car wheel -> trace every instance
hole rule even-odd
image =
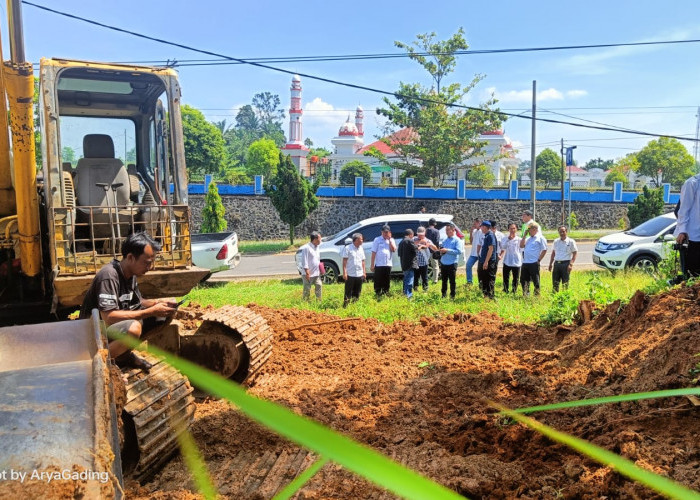
[[[649,255],[643,255],[635,258],[630,262],[629,267],[635,269],[646,272],[651,274],[656,271],[657,261],[655,258]]]
[[[322,281],[326,284],[330,284],[335,283],[339,281],[339,270],[336,264],[330,261],[323,261],[324,266],[325,268],[325,272],[322,277]]]

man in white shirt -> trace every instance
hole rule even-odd
[[[564,288],[568,288],[570,274],[577,255],[577,249],[576,242],[567,236],[567,227],[562,225],[558,229],[560,238],[555,240],[553,244],[553,251],[550,258],[549,269],[552,273],[553,289],[555,293],[559,291],[559,284],[562,283]]]
[[[534,286],[534,296],[540,295],[540,263],[547,251],[547,242],[541,233],[538,224],[531,221],[528,225],[528,229],[529,237],[522,237],[519,248],[523,249],[523,263],[521,269],[521,286],[524,296],[529,296],[529,289],[530,281],[532,281]]]
[[[501,251],[500,245],[503,238],[504,238],[504,234],[498,229],[498,222],[492,219],[490,221],[492,226],[491,230],[495,237],[496,241],[496,247],[494,250],[499,256]]]
[[[501,249],[499,257],[503,263],[503,292],[509,293],[509,279],[512,275],[512,293],[516,293],[522,264],[522,253],[520,247],[520,239],[517,234],[517,227],[515,223],[511,223],[508,227],[509,234],[501,238],[500,247]]]
[[[363,247],[363,235],[359,233],[352,234],[352,243],[345,246],[343,253],[343,278],[345,282],[344,300],[343,307],[347,306],[349,302],[358,300],[362,289],[362,285],[366,277],[365,261],[366,257]]]
[[[318,231],[313,231],[310,236],[310,242],[302,247],[301,261],[303,270],[302,276],[303,286],[303,299],[309,301],[311,285],[313,284],[315,288],[315,294],[318,301],[322,300],[322,280],[320,270],[320,253],[319,246],[321,242],[321,235]]]
[[[373,240],[371,258],[371,270],[374,274],[374,287],[375,293],[378,297],[389,292],[390,286],[390,275],[392,267],[392,258],[397,249],[396,243],[392,236],[390,226],[386,225],[381,227],[382,234]]]
[[[700,173],[686,180],[681,189],[680,206],[677,216],[678,221],[674,234],[677,237],[676,242],[681,245],[685,255],[684,261],[685,265],[684,274],[688,277],[696,277],[700,276]]]

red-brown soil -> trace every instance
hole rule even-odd
[[[249,392],[275,401],[349,435],[470,498],[655,498],[655,493],[586,458],[522,426],[496,416],[486,401],[491,400],[513,408],[560,401],[691,386],[689,371],[700,359],[700,285],[649,298],[638,292],[626,307],[610,306],[585,325],[570,330],[506,324],[493,315],[453,315],[439,319],[424,319],[418,324],[398,322],[389,326],[367,319],[293,329],[302,325],[313,325],[335,317],[299,310],[274,310],[254,305],[249,306],[265,317],[275,332],[274,353]],[[554,428],[579,436],[696,490],[700,490],[700,410],[683,397],[540,413],[533,416]],[[298,451],[297,447],[250,421],[222,401],[208,400],[199,403],[192,432],[221,494],[231,498],[271,498],[273,490],[249,492],[250,472],[243,478],[241,457],[275,456]],[[358,477],[329,463],[306,485],[297,498],[365,498],[392,497]],[[150,483],[126,485],[128,498],[191,498],[198,497],[181,458],[174,458]]]

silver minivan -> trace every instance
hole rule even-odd
[[[381,235],[381,227],[387,223],[391,228],[392,236],[398,244],[404,238],[405,230],[409,228],[415,232],[419,226],[428,227],[428,221],[433,217],[437,222],[436,227],[440,233],[440,242],[446,238],[445,227],[447,223],[452,222],[453,216],[446,214],[422,214],[398,214],[375,217],[363,220],[352,225],[331,236],[323,237],[320,247],[321,260],[325,268],[324,282],[331,283],[338,281],[342,274],[342,255],[344,247],[351,242],[352,233],[362,233],[364,241],[363,246],[366,257],[366,270],[369,277],[371,275],[370,268],[372,243],[375,238]],[[394,252],[392,266],[392,273],[400,273],[401,269],[398,255]],[[303,272],[301,265],[301,249],[296,254],[295,259],[299,273]],[[464,239],[464,235],[457,226],[456,234],[460,239]],[[459,261],[460,266],[464,264],[463,254]]]

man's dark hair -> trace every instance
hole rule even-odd
[[[435,218],[430,218],[428,222],[429,226],[435,226],[437,222]]]
[[[381,229],[382,232],[387,231],[391,231],[390,226],[386,224],[382,226]]]
[[[405,236],[409,237],[413,237],[414,233],[412,229],[408,228],[405,231]]]
[[[496,220],[491,219],[490,221],[492,226],[493,228],[494,226],[494,228],[498,226],[498,224]]]
[[[162,247],[152,236],[145,232],[134,232],[128,236],[122,246],[122,254],[123,258],[126,258],[128,254],[132,254],[137,258],[141,256],[145,251],[146,246],[150,246],[155,252],[159,252]]]
[[[310,234],[310,241],[312,241],[321,236],[321,234],[317,231],[312,231]]]

